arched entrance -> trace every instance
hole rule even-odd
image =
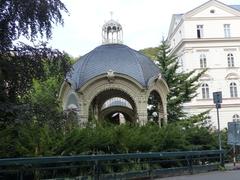
[[[152,121],[160,125],[161,126],[163,125],[164,111],[162,100],[159,94],[156,90],[152,90],[154,91],[151,91],[149,96],[148,99],[148,106],[147,110],[148,116],[148,121]]]
[[[108,89],[98,94],[92,101],[89,107],[89,119],[105,120],[112,123],[116,124],[120,124],[128,122],[132,122],[130,123],[136,122],[137,118],[137,111],[135,103],[133,99],[127,93],[117,89]]]

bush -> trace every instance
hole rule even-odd
[[[190,126],[186,127],[178,123],[172,123],[160,128],[155,124],[150,123],[144,126],[134,125],[133,124],[117,125],[102,123],[90,124],[84,128],[75,128],[69,132],[57,130],[48,125],[42,126],[36,123],[32,122],[30,123],[24,123],[9,127],[0,131],[0,157],[13,157],[36,156],[68,155],[91,154],[131,153],[140,152],[178,151],[191,150],[205,150],[218,149],[217,133],[212,131],[208,128],[199,126]],[[222,134],[223,144],[223,148],[228,148],[226,141],[227,133],[225,129]]]
[[[67,135],[65,139],[62,143],[58,148],[57,154],[72,155],[80,154],[123,153],[145,152],[168,151],[198,150],[217,149],[217,140],[216,133],[212,132],[207,128],[203,127],[193,127],[186,129],[182,126],[178,124],[173,123],[161,128],[154,124],[147,124],[146,126],[130,125],[130,124],[115,126],[117,125],[102,124],[98,124],[94,127],[88,127],[80,129],[78,128],[73,131]]]

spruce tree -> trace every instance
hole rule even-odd
[[[168,105],[167,103],[168,118],[169,122],[173,122],[181,119],[187,115],[183,110],[183,104],[192,100],[197,94],[196,90],[198,89],[199,85],[198,80],[201,76],[206,70],[199,72],[193,70],[189,72],[181,72],[179,69],[180,66],[178,61],[178,57],[170,53],[171,49],[167,42],[168,41],[163,40],[160,46],[153,51],[153,48],[151,48],[151,52],[157,52],[155,55],[151,53],[151,57],[156,63],[159,67],[162,75],[169,87],[170,91],[167,98]],[[148,55],[150,55],[146,48],[140,51]]]

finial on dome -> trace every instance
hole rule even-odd
[[[103,44],[120,43],[121,45],[123,37],[123,33],[121,24],[116,21],[112,19],[113,14],[112,10],[110,13],[111,17],[111,19],[104,24],[102,28],[102,42]]]
[[[110,11],[111,21],[113,18],[113,11]]]

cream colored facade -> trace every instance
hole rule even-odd
[[[223,100],[222,107],[220,110],[220,120],[221,128],[227,127],[227,122],[235,120],[240,120],[240,6],[233,6],[227,5],[215,0],[210,0],[204,4],[184,14],[179,14],[173,15],[169,30],[168,39],[172,49],[171,53],[177,55],[181,66],[180,71],[190,71],[194,69],[198,71],[207,68],[207,72],[200,79],[201,86],[198,90],[198,96],[188,103],[184,104],[184,110],[190,114],[196,114],[207,110],[211,110],[209,115],[214,126],[217,127],[217,120],[215,107],[213,103],[212,93],[216,91],[222,91]]]

